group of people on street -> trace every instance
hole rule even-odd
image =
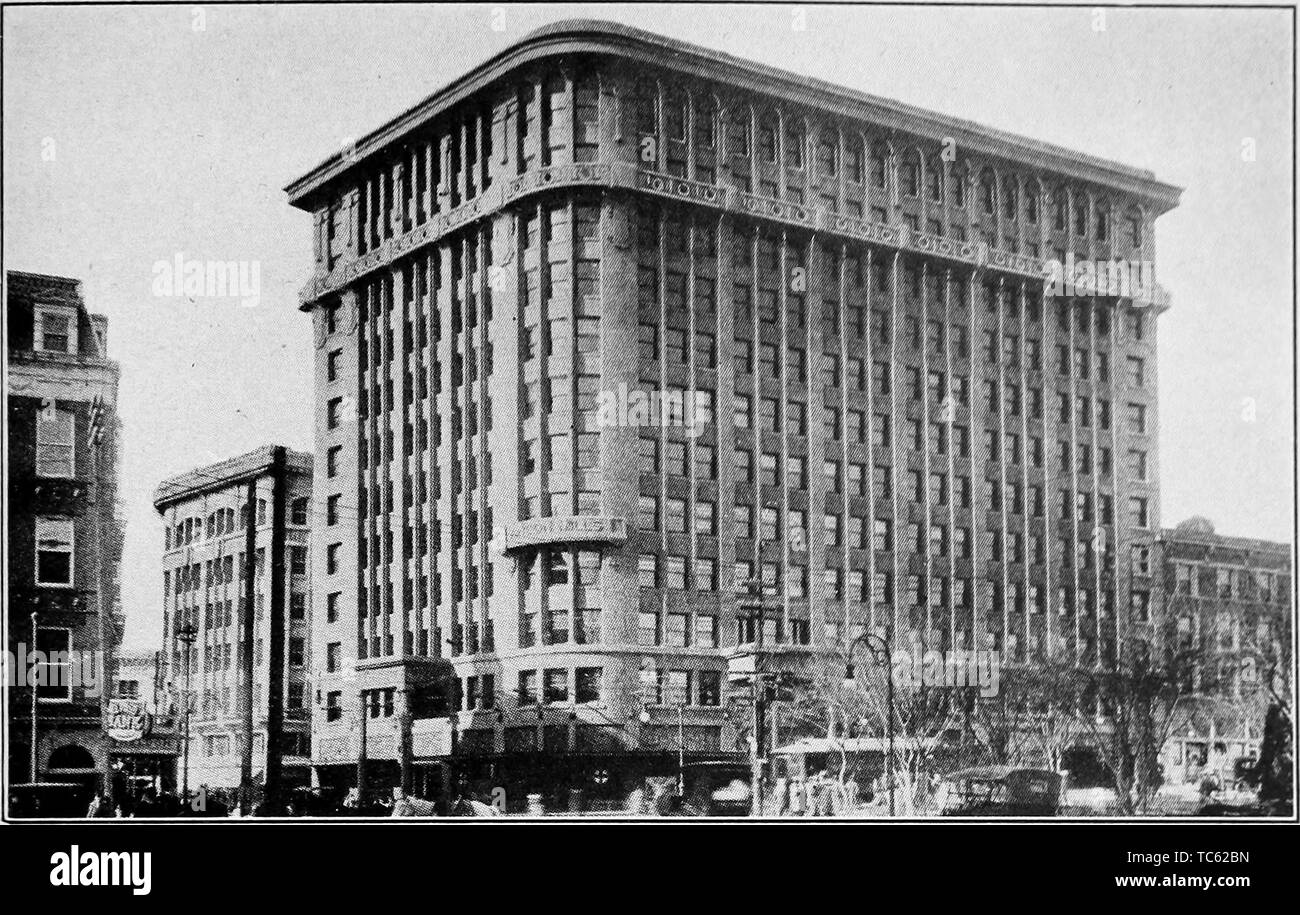
[[[777,816],[833,817],[843,815],[853,810],[858,804],[858,784],[851,779],[842,783],[830,777],[824,769],[810,776],[795,775],[791,777],[780,776],[774,781],[772,796],[772,813]]]

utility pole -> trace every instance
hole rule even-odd
[[[243,742],[241,758],[240,811],[243,817],[251,813],[253,734],[253,686],[256,601],[257,477],[248,481],[247,502],[247,523],[245,533],[244,613],[241,621],[242,663],[240,689],[243,717]]]
[[[272,487],[272,512],[269,641],[267,684],[267,721],[264,808],[273,813],[279,813],[282,767],[285,660],[286,512],[286,448],[277,445],[273,450],[271,467]]]
[[[751,681],[752,711],[750,752],[751,774],[751,816],[762,816],[762,777],[763,769],[762,750],[767,716],[766,673],[762,668],[762,658],[764,643],[765,606],[761,583],[757,581],[751,581],[746,584],[743,597],[739,604],[740,608],[749,612],[740,618],[747,619],[753,627],[755,663]]]
[[[356,775],[358,794],[358,804],[362,805],[365,801],[363,796],[366,774],[367,752],[367,723],[368,711],[366,690],[362,689],[359,693],[359,745],[356,769]],[[455,718],[454,712],[452,716],[453,722]]]
[[[191,737],[191,647],[197,638],[198,632],[197,626],[189,619],[187,610],[186,619],[176,633],[176,638],[184,644],[184,693],[182,698],[184,714],[184,754],[182,760],[183,771],[182,800],[188,800],[188,780]]]
[[[98,672],[101,689],[98,701],[102,730],[107,734],[108,724],[108,698],[112,696],[109,680],[113,665],[111,659],[116,657],[114,640],[109,634],[116,635],[109,618],[113,608],[104,605],[103,545],[104,535],[104,512],[112,508],[106,493],[106,488],[101,478],[101,450],[104,436],[105,403],[102,394],[93,397],[89,418],[89,445],[93,494],[92,504],[93,520],[93,559],[96,618],[99,639]],[[101,791],[106,794],[112,794],[112,755],[106,747],[104,755],[104,770],[101,775],[102,782]]]

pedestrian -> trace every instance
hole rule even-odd
[[[827,771],[823,769],[817,775],[817,816],[824,817],[830,817],[833,803],[832,797],[834,785]]]
[[[775,816],[783,816],[787,814],[789,809],[789,782],[784,774],[775,780],[774,787],[774,799]]]
[[[797,776],[789,785],[789,802],[790,814],[793,816],[803,816],[806,806],[806,802],[807,796],[805,787],[802,779]]]

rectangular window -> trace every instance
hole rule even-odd
[[[546,704],[565,703],[569,702],[569,694],[568,673],[567,669],[546,669],[544,673],[544,695]]]
[[[537,701],[537,671],[522,671],[518,672],[517,701],[519,706],[535,705]]]
[[[688,646],[688,632],[689,614],[683,613],[667,613],[664,640],[664,644],[670,647],[676,647],[683,648]]]
[[[658,613],[642,610],[638,615],[638,641],[640,645],[652,646],[658,644]]]
[[[73,341],[75,340],[73,319],[67,315],[43,311],[37,311],[37,328],[40,336],[39,349],[50,352],[68,353],[74,350]]]
[[[596,667],[588,667],[584,668],[577,668],[575,672],[575,702],[580,703],[596,703],[601,701],[601,690],[602,668]]]
[[[1130,497],[1130,521],[1133,526],[1141,528],[1145,528],[1149,526],[1148,508],[1148,500],[1144,497]]]
[[[54,408],[52,402],[50,408],[38,411],[36,426],[36,471],[38,476],[68,478],[75,475],[75,430],[74,415],[71,411]]]
[[[36,585],[69,587],[73,585],[74,524],[71,519],[37,518],[35,534],[37,543],[36,566]]]

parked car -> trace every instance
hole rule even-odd
[[[751,794],[750,789],[751,773],[748,765],[727,761],[709,761],[687,764],[684,770],[685,803],[683,812],[693,812],[698,815],[724,817],[749,816],[751,808]]]
[[[1046,770],[1019,768],[1007,766],[987,766],[960,770],[942,777],[937,799],[941,816],[1019,817],[1051,817],[1057,814],[1062,781],[1062,774]]]

